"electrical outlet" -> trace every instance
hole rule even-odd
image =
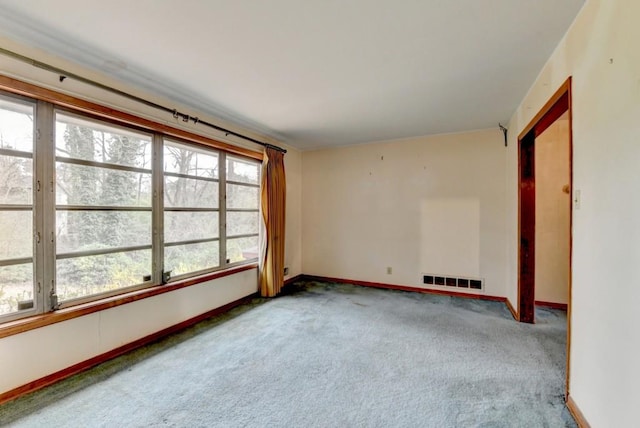
[[[388,275],[392,274],[392,267],[387,267],[387,274],[390,274]]]
[[[289,267],[284,267],[284,276],[287,276],[289,273]]]

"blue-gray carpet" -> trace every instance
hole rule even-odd
[[[566,315],[561,311],[537,309],[537,325],[516,324],[503,303],[312,282],[297,285],[297,291],[272,300],[259,299],[194,327],[0,407],[0,423],[18,427],[138,427],[161,426],[196,427],[576,427],[563,402],[566,329]]]

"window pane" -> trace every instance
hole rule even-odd
[[[217,212],[165,212],[164,218],[165,242],[168,243],[199,239],[216,238],[219,236],[219,216]]]
[[[151,212],[107,211],[56,211],[57,254],[78,251],[83,251],[107,248],[147,245],[151,245],[151,227],[152,217]]]
[[[56,155],[59,156],[98,162],[110,163],[141,168],[151,168],[151,138],[147,135],[126,131],[110,125],[78,118],[73,116],[56,114]]]
[[[0,155],[0,204],[20,204],[31,205],[33,198],[33,160],[31,159]]]
[[[33,151],[34,113],[34,107],[31,105],[19,103],[4,97],[0,97],[0,148],[31,152]]]
[[[259,184],[260,164],[255,162],[236,158],[229,156],[228,155],[226,164],[227,170],[227,181],[234,181],[253,184]]]
[[[31,257],[33,250],[33,220],[32,211],[0,211],[0,260],[4,260],[27,257]]]
[[[175,276],[191,272],[213,268],[219,266],[219,241],[215,241],[204,243],[183,245],[167,247],[165,249],[165,271],[171,271],[171,275]]]
[[[227,212],[227,236],[249,234],[257,234],[259,231],[259,213],[257,212]]]
[[[57,162],[57,180],[56,201],[57,205],[87,205],[110,206],[151,206],[151,174],[117,170],[113,169],[84,166]]]
[[[240,185],[228,184],[227,187],[227,208],[244,209],[258,209],[259,203],[259,188]]]
[[[142,251],[122,252],[118,253],[57,260],[57,293],[61,301],[72,299],[115,290],[144,282],[143,276],[151,274],[151,250],[140,250]]]
[[[33,272],[33,267],[32,263],[0,267],[0,315],[3,315],[18,311],[18,302],[23,301],[32,300],[34,297]]]
[[[218,203],[219,183],[215,182],[202,180],[181,178],[169,176],[165,176],[165,207],[172,207],[195,208],[218,208]]]
[[[218,179],[218,157],[217,153],[203,149],[198,149],[194,147],[173,142],[166,142],[164,148],[164,171],[166,172],[182,174],[200,177],[214,178]]]
[[[255,259],[257,259],[259,250],[258,241],[258,236],[252,237],[231,239],[227,239],[227,257],[231,263]]]

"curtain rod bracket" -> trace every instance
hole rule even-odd
[[[499,123],[499,127],[501,131],[502,131],[504,135],[504,139],[505,147],[509,146],[508,145],[508,129]]]

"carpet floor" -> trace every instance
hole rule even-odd
[[[0,407],[0,424],[21,427],[147,427],[152,426],[211,427],[576,427],[563,402],[566,330],[565,312],[537,308],[537,325],[517,324],[503,303],[335,284],[309,282],[296,284],[294,292],[272,300],[259,299],[148,346],[142,348]]]

